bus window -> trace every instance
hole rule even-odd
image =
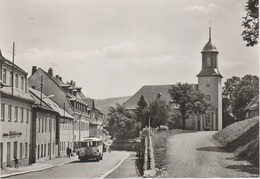
[[[80,147],[89,147],[89,143],[87,142],[81,142],[80,145]]]

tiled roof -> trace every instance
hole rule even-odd
[[[168,90],[172,88],[173,85],[151,85],[147,86],[144,86],[138,91],[122,105],[127,109],[135,109],[137,106],[137,102],[141,99],[139,98],[143,95],[146,102],[148,104],[155,101],[158,95],[158,93],[161,93],[161,95],[160,99],[164,100],[168,103],[171,99],[170,94],[169,96]],[[196,88],[197,90],[197,84],[191,84],[195,90]]]

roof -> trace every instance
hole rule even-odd
[[[12,67],[13,63],[9,60],[4,57],[1,52],[1,49],[0,52],[0,60],[4,61],[2,62]],[[15,64],[14,63],[14,68],[19,71],[27,75],[28,73],[21,68]]]
[[[260,108],[259,107],[259,94],[257,94],[250,102],[245,108],[244,111],[248,110],[252,110]]]
[[[214,52],[218,53],[218,51],[216,47],[212,42],[210,39],[204,47],[202,51],[202,53],[207,52]]]
[[[79,141],[82,141],[80,142],[85,141],[102,141],[102,139],[98,137],[85,137]]]
[[[158,93],[161,93],[160,99],[165,101],[168,102],[172,99],[171,98],[168,92],[168,90],[172,88],[173,85],[147,85],[149,86],[144,86],[138,91],[130,98],[124,103],[123,102],[123,106],[127,109],[135,109],[137,106],[137,102],[141,99],[139,98],[143,95],[145,100],[147,104],[149,104],[157,99]],[[195,90],[196,88],[197,90],[197,84],[191,84]]]
[[[90,108],[92,110],[94,106],[94,99],[88,98],[84,98],[82,99],[87,105],[88,103],[88,108]]]
[[[13,96],[19,99],[24,100],[31,102],[35,102],[34,101],[32,97],[29,92],[24,92],[26,91],[19,90],[15,88],[13,88]],[[12,95],[12,87],[2,87],[4,88],[0,88],[0,93],[7,95]]]
[[[64,116],[64,114],[66,118],[70,118],[73,119],[74,117],[72,116],[63,109],[59,107],[59,105],[45,95],[43,93],[42,96],[42,101],[55,111],[59,113],[60,116]],[[29,89],[29,90],[34,97],[36,103],[37,107],[40,102],[40,95],[41,97],[40,91],[30,88]]]
[[[219,71],[218,68],[202,68],[200,72],[197,76],[199,77],[204,76],[220,76],[222,79],[222,76]]]

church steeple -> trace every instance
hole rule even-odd
[[[201,72],[196,76],[218,76],[222,77],[218,70],[218,53],[219,53],[216,47],[212,42],[211,35],[211,25],[209,28],[209,40],[206,44],[201,52],[202,54],[202,67]]]

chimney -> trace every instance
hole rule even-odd
[[[57,78],[55,79],[59,79],[59,75],[54,76]]]
[[[62,77],[59,77],[59,80],[62,81]]]
[[[54,69],[50,68],[49,67],[48,74],[53,77],[53,70]]]
[[[0,56],[2,56],[1,49],[0,50]]]
[[[32,66],[32,74],[30,75],[33,75],[37,70],[37,66]]]
[[[70,85],[73,86],[73,80],[71,80]]]

